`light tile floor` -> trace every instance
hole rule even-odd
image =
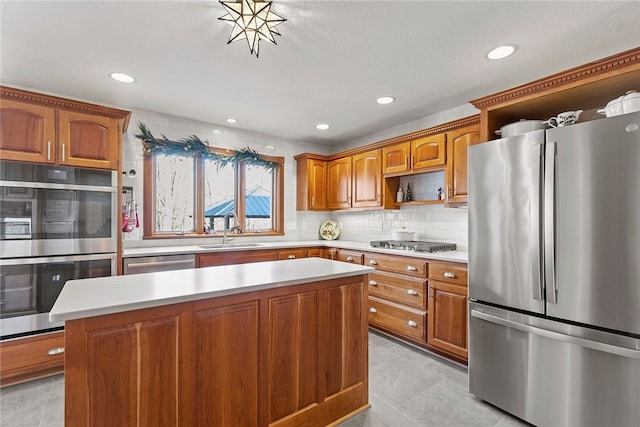
[[[447,426],[462,427],[510,427],[527,426],[527,424],[476,398],[467,391],[467,376],[466,369],[440,358],[403,344],[372,331],[369,335],[370,397],[371,408],[342,423],[340,427],[409,427],[424,426],[443,427]],[[62,427],[64,408],[64,379],[63,374],[0,389],[0,427]]]

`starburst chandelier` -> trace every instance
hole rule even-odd
[[[280,34],[274,27],[287,20],[271,11],[272,1],[255,1],[251,0],[229,1],[225,1],[219,0],[228,13],[218,19],[233,26],[228,42],[228,44],[235,41],[246,39],[251,53],[259,57],[259,46],[261,40],[268,40],[277,45],[274,36]]]

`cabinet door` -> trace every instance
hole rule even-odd
[[[376,150],[359,154],[352,156],[353,177],[352,186],[352,207],[376,207],[381,206],[382,198],[382,183],[381,164],[380,160],[381,154],[381,150]]]
[[[118,155],[119,151],[118,140],[118,126],[116,120],[109,118],[74,112],[59,110],[59,117],[59,163],[64,165],[114,169],[118,168]]]
[[[328,162],[327,177],[327,205],[329,209],[342,209],[351,207],[351,157],[345,157]]]
[[[382,153],[383,173],[387,174],[388,173],[400,172],[409,170],[410,166],[410,144],[406,142],[383,148]]]
[[[48,107],[24,103],[2,98],[0,108],[0,125],[1,129],[0,142],[0,157],[5,160],[11,160],[46,163],[51,163],[55,161],[55,148],[56,134],[55,109]]]
[[[427,343],[431,346],[457,356],[465,360],[467,359],[467,287],[435,281],[431,281],[429,286],[427,335]]]
[[[32,379],[64,372],[64,353],[59,350],[64,349],[64,332],[54,332],[18,339],[0,342],[0,385],[4,386]]]
[[[479,125],[467,127],[448,133],[446,177],[446,205],[452,205],[467,204],[467,155],[468,147],[479,142],[480,138]]]
[[[222,252],[198,254],[196,256],[196,267],[199,268],[213,266],[250,263],[255,262],[270,261],[274,261],[278,259],[278,253],[274,250],[249,250],[245,251]]]
[[[419,169],[437,166],[444,165],[446,161],[446,154],[445,150],[446,146],[446,134],[443,133],[429,136],[411,141],[412,169]]]
[[[310,210],[326,210],[326,186],[327,164],[325,161],[317,160],[309,160],[308,183],[308,198],[309,196],[308,205]]]
[[[288,249],[278,250],[278,260],[305,258],[307,257],[307,248],[298,248],[296,249]]]

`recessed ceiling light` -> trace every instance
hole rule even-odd
[[[236,119],[232,118],[228,118],[225,120],[229,123],[236,123],[237,121]]]
[[[118,72],[112,72],[114,73],[110,73],[110,77],[115,80],[119,82],[127,83],[131,83],[135,82],[136,79],[132,76],[124,73]]]
[[[486,55],[487,58],[492,60],[505,58],[511,55],[516,51],[517,47],[516,45],[503,45],[495,48],[488,52]]]
[[[395,98],[390,96],[383,96],[376,99],[376,103],[383,105],[388,104],[389,104],[395,101]]]
[[[327,130],[330,126],[327,124],[317,124],[316,127],[316,129],[321,130]]]

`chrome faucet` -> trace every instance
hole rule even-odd
[[[231,228],[230,227],[230,222],[229,218],[232,217],[235,219],[236,227],[238,220],[237,215],[233,212],[228,212],[228,213],[224,215],[223,220],[224,225],[223,240],[223,244],[228,244],[227,233]]]

